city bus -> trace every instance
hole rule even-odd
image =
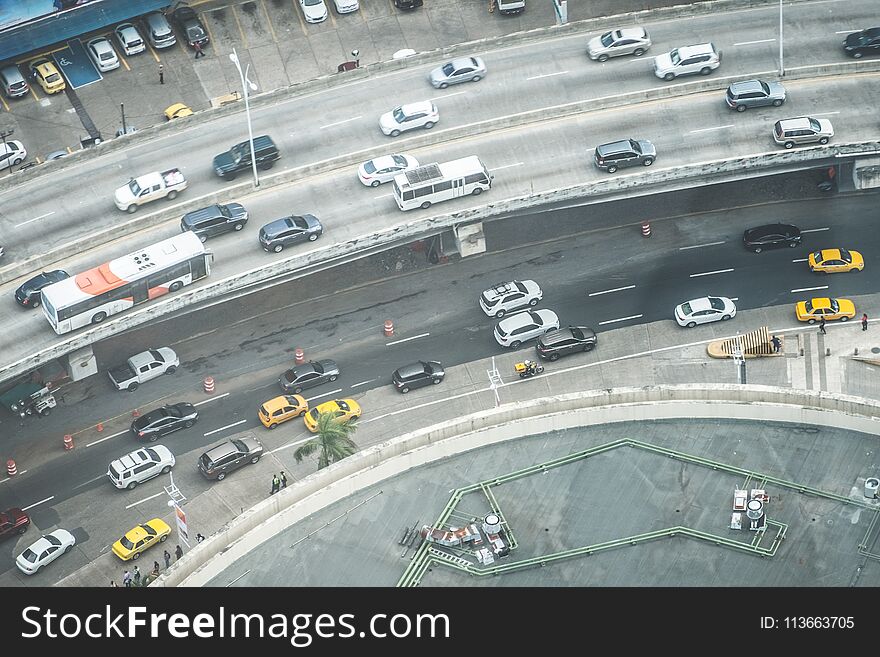
[[[418,167],[395,176],[392,186],[395,199],[399,208],[403,210],[418,208],[426,209],[434,203],[470,194],[477,195],[491,188],[493,178],[478,156],[470,156],[444,163],[434,163]]]
[[[136,305],[177,290],[209,275],[212,254],[206,251],[203,243],[193,232],[187,231],[46,287],[41,290],[43,311],[56,333],[62,334],[90,324],[98,324],[108,317]]]

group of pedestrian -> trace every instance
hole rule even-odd
[[[280,491],[281,488],[286,488],[287,484],[287,478],[283,470],[280,472],[280,479],[277,474],[273,474],[272,483],[272,487],[270,493],[270,495]]]
[[[138,566],[134,564],[132,572],[125,570],[122,578],[123,586],[127,587],[140,586],[142,582],[142,576]],[[150,574],[154,579],[160,575],[160,565],[158,561],[154,561],[153,568]],[[163,553],[165,568],[168,569],[171,564],[171,555],[166,548]],[[180,559],[183,555],[183,550],[179,544],[175,548],[176,559]],[[200,542],[205,538],[199,532],[196,539]],[[110,587],[118,587],[115,581],[111,580]],[[145,582],[147,577],[143,577]]]
[[[778,336],[774,335],[771,340],[774,353],[778,353],[780,351],[782,343]],[[863,313],[861,320],[862,331],[867,331],[869,320],[867,313]],[[824,317],[821,317],[819,324],[819,332],[824,335],[827,335],[826,328],[826,321]]]

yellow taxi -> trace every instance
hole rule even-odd
[[[60,93],[66,89],[66,82],[53,62],[45,58],[39,58],[30,62],[29,67],[31,73],[31,77],[38,83],[45,93],[50,94]]]
[[[273,429],[280,424],[289,420],[295,417],[302,417],[308,412],[309,408],[308,402],[301,395],[283,395],[274,398],[263,403],[260,407],[258,415],[261,422],[267,429]]]
[[[171,528],[161,519],[155,518],[130,530],[120,539],[115,542],[112,547],[113,553],[124,561],[131,560],[137,560],[143,552],[153,545],[164,542],[171,533]]]
[[[827,249],[810,253],[808,261],[811,272],[834,273],[856,271],[861,271],[864,267],[864,261],[862,256],[859,252],[845,249]]]
[[[855,316],[855,307],[853,302],[848,299],[814,298],[808,301],[801,301],[796,304],[796,315],[798,320],[814,324],[823,318],[827,321],[839,320],[844,322]]]
[[[321,414],[326,413],[333,413],[337,422],[346,422],[360,417],[362,413],[361,407],[354,399],[346,399],[344,400],[334,400],[322,403],[310,411],[304,418],[305,426],[312,432],[317,431],[317,421]]]
[[[165,118],[169,120],[190,116],[194,113],[193,112],[190,107],[182,103],[175,103],[167,108],[164,112]]]

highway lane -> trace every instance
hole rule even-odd
[[[761,108],[742,113],[731,112],[723,102],[723,92],[709,92],[685,98],[640,104],[623,113],[612,110],[559,119],[520,130],[509,130],[459,140],[444,146],[413,150],[414,155],[427,162],[479,154],[495,176],[493,189],[485,196],[457,199],[427,210],[398,211],[388,185],[376,189],[361,186],[353,169],[319,175],[296,185],[265,190],[238,200],[247,206],[252,216],[243,232],[213,239],[207,244],[216,255],[214,273],[205,283],[259,266],[266,262],[367,234],[387,225],[403,223],[440,212],[448,212],[571,185],[604,179],[610,175],[596,170],[591,161],[595,144],[628,136],[653,140],[659,152],[654,169],[762,151],[778,150],[771,137],[772,124],[776,119],[808,111],[830,117],[836,127],[835,141],[877,138],[880,133],[873,110],[877,75],[871,74],[817,82],[800,81],[788,84],[793,98],[780,108]],[[0,338],[0,349],[9,363],[57,340],[41,312],[17,309],[11,294],[21,280],[0,286],[0,303],[4,304],[4,334]],[[280,254],[265,254],[257,245],[257,234],[262,224],[289,212],[314,212],[324,223],[326,234],[316,243],[294,247]],[[99,248],[60,264],[73,273],[131,251],[134,244],[150,244],[179,232],[177,219]],[[643,215],[636,213],[617,223],[638,223]],[[634,170],[624,170],[613,175],[634,175]],[[848,98],[842,107],[839,98]]]
[[[272,134],[285,156],[277,167],[290,168],[370,147],[387,145],[390,151],[398,148],[400,141],[382,136],[377,127],[378,116],[400,102],[434,99],[441,111],[440,129],[580,100],[654,88],[665,83],[653,77],[651,57],[616,59],[600,65],[585,56],[586,35],[574,35],[524,45],[508,46],[480,53],[487,59],[490,73],[482,82],[435,91],[426,81],[426,75],[436,62],[301,96],[253,111],[254,130]],[[214,154],[246,137],[244,118],[240,114],[192,124],[180,131],[30,182],[25,180],[17,189],[0,194],[0,204],[4,209],[0,234],[10,256],[20,259],[47,247],[52,247],[122,217],[112,204],[112,192],[131,176],[170,166],[180,166],[191,181],[189,196],[221,189],[225,184],[213,176],[210,163]],[[647,24],[654,40],[651,56],[680,45],[711,39],[725,54],[723,64],[713,75],[772,73],[777,69],[776,8],[771,7]],[[858,29],[876,16],[872,2],[851,0],[847,2],[800,3],[786,8],[787,21],[796,28],[785,42],[787,67],[845,60],[838,32]]]

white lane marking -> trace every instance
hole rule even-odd
[[[239,425],[247,422],[247,419],[242,419],[242,420],[208,432],[203,434],[204,436],[208,436],[219,432]]]
[[[734,271],[733,267],[728,269],[718,270],[706,272],[697,273],[688,275],[690,278],[699,277],[717,274],[733,272]]]
[[[229,396],[230,393],[225,393],[193,404],[193,406],[199,406]]]
[[[386,346],[389,346],[409,341],[428,336],[431,334],[427,332],[426,333],[420,334],[406,338],[386,343]]]
[[[793,259],[792,262],[794,263],[807,262],[808,260],[808,258],[801,258],[799,259]]]
[[[832,112],[815,113],[811,112],[810,115],[815,116],[836,115],[840,113],[839,111],[830,111]]]
[[[493,170],[497,170],[521,166],[525,163],[522,162],[517,162],[519,163],[509,164],[510,165],[497,166],[493,167]]]
[[[270,451],[270,453],[274,454],[281,451],[297,446],[311,440],[312,437],[305,437],[307,438],[300,439],[282,446]]]
[[[764,43],[771,43],[776,41],[775,37],[770,39],[758,40],[753,41],[741,42],[737,42],[732,45],[736,46],[749,45]]]
[[[619,291],[622,291],[630,289],[633,289],[637,286],[633,285],[628,286],[620,287],[602,291],[590,293],[587,295],[590,297],[595,296],[602,295]]]
[[[693,134],[705,132],[725,129],[734,127],[734,123],[725,125],[708,128],[693,130],[689,131],[688,134]]]
[[[824,228],[805,229],[800,232],[802,233],[806,233],[819,232],[826,231],[830,230],[830,227],[822,227]]]
[[[438,99],[443,99],[457,95],[461,95],[467,92],[463,91],[458,91],[460,92],[455,92],[446,94],[442,96],[430,98],[431,101]]]
[[[603,321],[598,323],[599,325],[603,325],[620,322],[626,321],[643,317],[642,313],[637,315],[635,315],[616,319]]]
[[[570,71],[565,70],[567,71],[563,71],[545,74],[530,77],[526,78],[527,81],[544,78],[560,75],[566,74]]]
[[[374,200],[379,199],[381,199],[393,197],[393,193],[387,193],[389,194],[385,194],[377,196],[374,197]]]
[[[344,124],[352,121],[357,120],[362,118],[362,116],[356,116],[345,120],[329,124],[323,125],[318,128],[321,129],[332,127]]]
[[[229,587],[240,579],[242,578],[251,572],[250,568],[243,573],[239,576],[229,582],[225,587]]]
[[[327,393],[323,393],[323,394],[308,398],[306,401],[311,402],[314,400],[318,399],[332,395],[334,395],[337,393],[342,392],[342,389],[337,389]]]
[[[835,34],[848,34],[860,31],[861,30],[855,29],[851,29],[853,30],[836,31]]]
[[[715,242],[693,245],[691,246],[679,247],[679,250],[685,250],[705,247],[709,246],[720,245],[725,243],[725,241],[719,241]]]
[[[739,297],[730,297],[730,300],[733,301],[739,301]]]
[[[806,288],[793,289],[789,292],[796,293],[808,291],[813,291],[817,290],[828,289],[829,286],[825,285],[825,286],[810,287]]]
[[[157,493],[151,496],[130,504],[125,507],[126,509],[130,509],[138,505],[153,499],[164,494],[162,493]]]
[[[32,504],[28,506],[22,508],[23,511],[27,511],[41,504],[45,503],[54,499],[54,495],[44,499],[38,502]]]
[[[88,443],[84,446],[89,447],[99,444],[107,440],[120,435],[124,434],[128,432],[128,430],[124,430],[107,436],[94,442]]]
[[[12,477],[7,477],[1,480],[0,479],[0,483],[4,483],[8,481],[12,480]],[[17,472],[18,476],[25,473],[29,470],[22,470]]]
[[[15,225],[16,228],[23,226],[27,224],[47,217],[55,214],[54,210],[34,218]]]
[[[374,379],[364,381],[354,384],[351,385],[351,388],[353,388],[373,382],[378,380],[378,378]]]
[[[87,481],[82,483],[75,486],[74,489],[84,486],[104,478],[106,477],[106,473],[93,478]]]

